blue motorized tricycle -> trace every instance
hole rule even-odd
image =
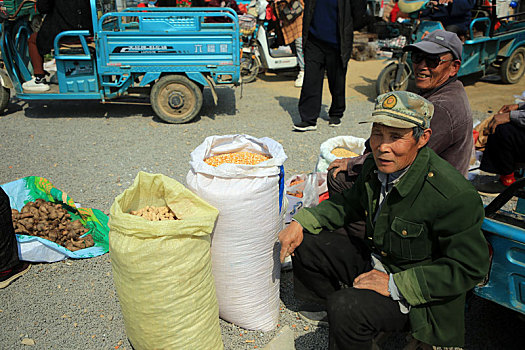
[[[520,178],[485,207],[485,218],[482,229],[489,245],[490,259],[490,269],[486,279],[475,288],[473,293],[480,297],[501,305],[525,315],[525,193],[523,189],[525,185],[525,178]],[[512,209],[505,206],[516,195],[518,199],[516,205]],[[504,205],[507,210],[501,210]]]
[[[497,4],[496,0],[492,0],[492,5],[476,5],[473,10],[473,19],[469,26],[469,31],[464,39],[461,68],[458,73],[459,77],[481,72],[485,74],[491,67],[498,68],[502,82],[513,84],[518,82],[525,72],[525,25],[524,14],[519,12],[506,16],[498,17],[496,12]],[[440,22],[420,19],[421,11],[429,5],[430,0],[399,0],[398,4],[401,11],[408,13],[410,18],[405,20],[401,23],[388,24],[384,26],[391,38],[404,39],[402,40],[385,40],[385,43],[393,43],[380,49],[392,52],[392,60],[380,73],[376,82],[376,94],[380,94],[397,90],[407,90],[409,82],[409,78],[413,78],[412,66],[409,52],[403,52],[403,46],[419,41],[425,33],[438,29],[444,29]]]
[[[23,89],[22,84],[32,78],[32,70],[27,47],[28,38],[34,29],[31,20],[36,14],[33,0],[5,0],[4,4],[8,17],[3,21],[0,48],[2,52],[3,67],[0,71],[1,82],[0,95],[0,111],[4,111],[9,100],[11,89],[20,100],[99,100],[104,103],[123,97],[149,98],[154,112],[163,120],[170,123],[182,123],[190,121],[198,114],[203,103],[203,87],[210,87],[215,104],[217,102],[216,85],[221,84],[238,85],[240,81],[240,53],[239,24],[237,14],[229,8],[127,8],[116,12],[112,0],[90,0],[93,26],[93,34],[86,30],[73,30],[60,33],[54,40],[53,57],[56,63],[56,75],[51,80],[50,89],[45,92],[30,92]]]

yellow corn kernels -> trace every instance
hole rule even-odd
[[[337,157],[340,157],[349,158],[358,156],[359,155],[345,148],[341,147],[336,147],[330,152]]]
[[[227,153],[213,156],[204,160],[208,165],[213,166],[218,166],[224,163],[240,164],[251,165],[255,165],[267,160],[271,158],[271,157],[265,155],[249,152],[235,152],[231,153]]]

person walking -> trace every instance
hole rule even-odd
[[[329,88],[332,98],[332,102],[329,111],[329,125],[333,127],[339,126],[345,109],[345,95],[346,73],[353,46],[353,32],[363,27],[366,23],[366,0],[327,0],[323,1],[311,0],[305,0],[305,9],[303,17],[303,33],[302,38],[303,42],[305,66],[304,77],[299,103],[299,113],[302,121],[294,124],[292,128],[296,131],[309,131],[317,129],[317,121],[321,108],[324,75],[326,71]]]

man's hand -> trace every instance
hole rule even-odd
[[[293,254],[295,248],[299,246],[302,242],[303,238],[303,228],[297,221],[293,221],[279,233],[278,238],[281,243],[280,260],[282,264],[285,258]]]
[[[509,123],[510,121],[510,112],[506,112],[504,113],[500,113],[493,116],[486,129],[487,130],[489,134],[493,134],[495,131],[497,126],[503,124]]]
[[[360,289],[367,289],[372,290],[382,295],[389,297],[390,295],[389,290],[388,292],[389,274],[373,269],[356,277],[353,282],[353,287]]]
[[[511,111],[517,110],[519,106],[517,105],[519,104],[508,104],[510,105],[505,105],[499,109],[498,114],[505,113],[507,113]]]
[[[332,170],[330,169],[335,168],[333,174],[334,179],[340,171],[344,171],[344,172],[348,171],[348,165],[350,161],[351,158],[339,158],[341,159],[337,159],[330,163],[329,168],[328,166],[327,171]]]

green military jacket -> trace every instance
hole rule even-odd
[[[484,212],[480,196],[473,187],[457,170],[427,147],[423,147],[410,167],[387,196],[375,223],[373,222],[381,187],[374,160],[370,155],[365,162],[361,173],[353,187],[320,203],[317,207],[301,209],[294,217],[306,231],[316,234],[323,229],[334,230],[356,220],[366,220],[366,234],[365,241],[371,250],[381,256],[383,265],[391,273],[400,292],[411,306],[409,316],[412,335],[417,339],[433,346],[464,346],[464,316],[466,292],[475,286],[487,274],[489,266],[488,246],[481,230]]]

